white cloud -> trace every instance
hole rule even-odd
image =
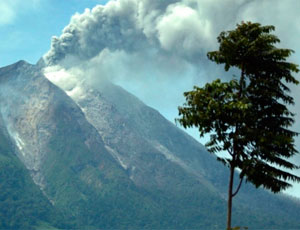
[[[25,0],[27,1],[19,0],[8,0],[6,1],[1,1],[0,4],[0,26],[1,26],[13,23],[14,21],[20,13],[31,9],[37,9],[37,8],[42,0]]]
[[[160,19],[157,25],[158,34],[158,38],[160,42],[162,48],[168,51],[174,51],[174,50],[178,53],[184,52],[187,56],[197,52],[198,54],[202,47],[208,48],[213,40],[213,37],[211,21],[205,18],[201,18],[201,16],[196,10],[184,5],[179,4],[175,4],[168,7],[166,14]],[[205,46],[202,44],[205,43]]]
[[[8,24],[8,23],[12,22],[13,18],[14,20],[15,14],[15,13],[12,7],[10,6],[8,2],[0,2],[0,25],[4,24]]]

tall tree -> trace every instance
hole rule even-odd
[[[244,178],[258,187],[262,186],[276,193],[291,186],[290,181],[300,182],[300,177],[285,171],[300,168],[287,159],[298,153],[294,144],[294,137],[299,134],[289,129],[294,122],[293,115],[286,106],[294,104],[294,99],[288,94],[290,90],[287,84],[296,84],[300,83],[291,74],[299,71],[298,65],[286,61],[293,51],[289,49],[276,48],[275,44],[281,41],[270,32],[275,30],[274,26],[262,26],[258,23],[243,22],[231,31],[221,32],[217,39],[220,44],[219,50],[207,53],[208,58],[218,64],[224,64],[226,72],[233,67],[240,69],[240,79],[235,78],[228,82],[223,82],[219,79],[207,84],[201,88],[195,86],[193,91],[185,92],[186,102],[179,110],[179,118],[177,119],[184,128],[191,127],[198,127],[201,138],[205,133],[210,133],[210,140],[206,145],[210,152],[215,153],[222,151],[228,152],[228,156],[216,158],[230,168],[228,195],[227,229],[231,229],[232,198],[238,193]],[[235,191],[233,189],[234,173],[237,168],[240,172],[240,182]]]

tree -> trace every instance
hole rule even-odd
[[[294,99],[288,94],[290,90],[287,84],[296,84],[300,83],[292,76],[292,72],[299,72],[298,66],[287,61],[293,50],[277,48],[273,45],[281,41],[270,32],[274,30],[274,26],[262,26],[258,23],[243,22],[231,31],[221,32],[217,39],[220,44],[218,51],[214,51],[207,54],[208,58],[218,64],[224,64],[226,71],[234,67],[240,70],[239,80],[235,78],[228,82],[223,82],[219,79],[207,84],[201,88],[195,86],[193,91],[185,92],[186,101],[184,105],[178,108],[180,117],[176,119],[184,128],[191,127],[198,127],[201,138],[205,134],[210,133],[210,140],[206,145],[210,152],[214,153],[225,151],[230,155],[216,158],[229,167],[230,171],[228,194],[227,229],[231,229],[232,198],[238,193],[244,178],[258,187],[262,186],[276,193],[291,186],[290,181],[299,182],[300,177],[285,171],[300,168],[287,160],[298,153],[294,144],[294,137],[299,134],[288,129],[294,122],[293,115],[286,106],[294,104]],[[233,189],[234,173],[237,168],[240,172],[240,182],[235,191]]]

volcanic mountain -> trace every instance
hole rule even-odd
[[[137,98],[120,87],[107,81],[95,86],[81,84],[82,97],[73,97],[46,78],[41,65],[31,65],[22,60],[14,64],[0,69],[0,208],[0,216],[1,228],[25,228],[42,229],[46,228],[109,229],[223,229],[225,225],[228,169],[216,161],[216,157],[208,153],[202,145],[163,117],[159,112],[147,106]],[[299,228],[300,202],[293,198],[281,195],[274,195],[262,189],[255,189],[251,184],[243,184],[242,189],[234,201],[233,224],[263,229],[276,229]]]

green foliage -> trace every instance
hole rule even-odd
[[[297,153],[294,144],[294,137],[299,134],[288,129],[294,122],[293,115],[286,106],[294,103],[294,99],[288,94],[289,89],[286,83],[298,84],[297,80],[292,76],[292,72],[299,72],[297,65],[285,61],[293,51],[288,49],[279,49],[273,45],[280,41],[275,35],[269,34],[275,28],[271,26],[262,26],[258,23],[248,23],[239,24],[236,29],[232,31],[222,32],[218,38],[220,45],[219,51],[208,52],[208,58],[219,64],[225,64],[225,70],[235,67],[241,70],[241,76],[239,81],[221,82],[219,79],[207,84],[202,88],[196,87],[191,91],[184,94],[187,101],[183,107],[179,107],[179,113],[182,117],[177,120],[186,128],[194,126],[199,128],[200,136],[212,132],[210,140],[207,144],[208,150],[214,153],[221,151],[226,151],[230,154],[230,158],[218,158],[229,167],[239,168],[242,176],[246,176],[248,180],[258,187],[263,186],[273,192],[277,192],[291,185],[285,180],[300,181],[299,177],[278,168],[295,169],[299,167],[287,160]]]
[[[235,80],[223,83],[219,79],[209,84],[207,84],[202,88],[194,87],[194,91],[184,93],[187,101],[186,106],[179,108],[179,113],[184,116],[179,121],[185,128],[195,126],[199,128],[200,136],[210,132],[216,132],[212,134],[210,142],[206,145],[209,151],[215,153],[222,150],[231,151],[232,145],[231,145],[233,133],[231,131],[238,121],[241,122],[247,117],[248,110],[251,105],[247,98],[240,98],[238,94],[239,90],[239,83]],[[227,163],[231,159],[224,159]],[[224,145],[219,145],[220,141]]]
[[[258,187],[262,186],[276,193],[292,185],[286,180],[300,182],[300,177],[285,171],[300,168],[287,160],[298,153],[294,144],[294,137],[299,134],[288,129],[294,122],[293,115],[286,106],[294,104],[294,99],[288,94],[290,90],[287,83],[296,84],[300,83],[292,76],[292,72],[299,72],[298,65],[286,61],[293,51],[289,49],[282,49],[274,47],[280,40],[270,32],[274,30],[274,26],[262,26],[258,23],[242,22],[235,30],[222,32],[217,39],[220,44],[219,50],[207,53],[208,58],[218,64],[224,64],[226,72],[233,67],[240,69],[241,73],[239,81],[234,79],[229,82],[223,82],[219,79],[207,84],[202,88],[196,87],[191,91],[185,93],[186,103],[178,109],[181,116],[178,120],[184,127],[198,127],[201,136],[207,133],[211,133],[210,140],[206,145],[211,153],[222,151],[227,151],[231,157],[218,157],[218,159],[230,168],[230,175],[228,195],[228,206],[227,229],[231,229],[231,217],[232,199],[237,193],[244,177]],[[240,171],[240,184],[234,193],[233,189],[234,171],[237,167]]]

